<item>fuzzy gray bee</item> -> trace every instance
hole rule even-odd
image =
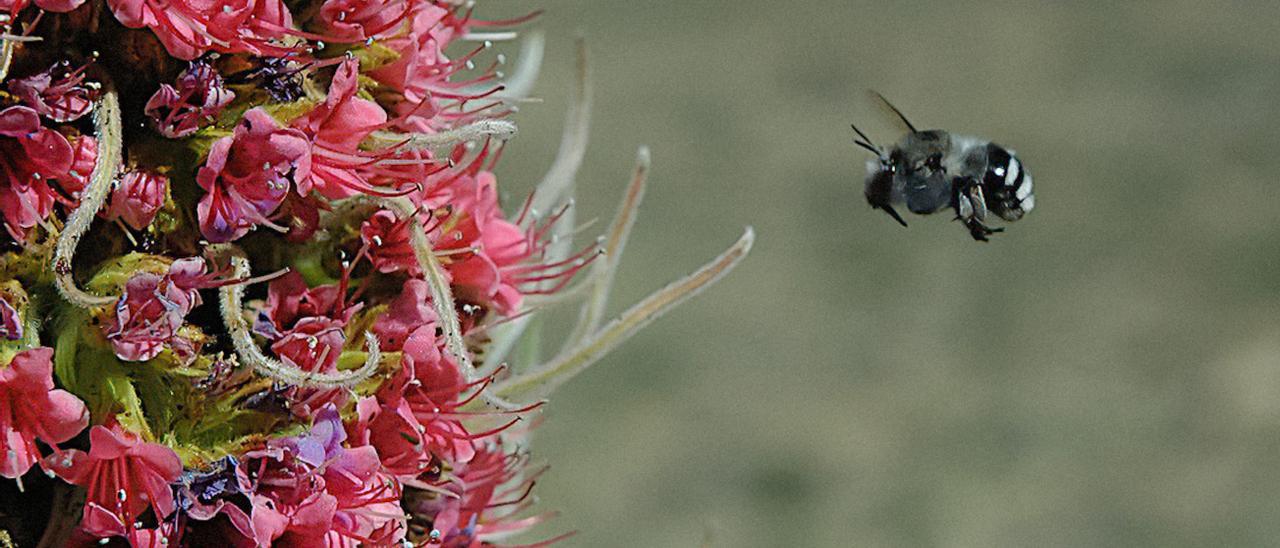
[[[909,211],[918,214],[931,214],[950,207],[976,240],[987,241],[987,236],[1004,229],[987,227],[984,222],[990,212],[1006,221],[1016,221],[1035,207],[1032,178],[1011,150],[982,139],[955,135],[942,130],[917,130],[900,111],[880,95],[876,94],[899,118],[910,131],[900,141],[887,150],[875,145],[857,126],[852,127],[860,138],[854,140],[855,144],[875,154],[878,158],[868,161],[864,194],[872,208],[883,210],[903,226],[908,226],[893,206],[904,203]]]

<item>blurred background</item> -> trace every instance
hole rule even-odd
[[[558,145],[574,65],[573,36],[587,38],[596,93],[590,147],[580,177],[579,218],[611,219],[640,144],[653,148],[651,183],[610,308],[614,313],[721,252],[750,224],[759,233],[753,256],[719,285],[662,319],[555,395],[534,451],[553,466],[537,488],[541,506],[564,514],[540,532],[579,531],[565,546],[1126,546],[1273,545],[1280,536],[1280,229],[1277,219],[1280,128],[1280,3],[969,3],[950,2],[542,0],[484,5],[482,15],[502,16],[541,7],[549,44],[537,96],[516,118],[522,133],[507,149],[499,173],[513,209],[550,164]],[[902,132],[864,92],[884,92],[919,126],[981,136],[1014,148],[1036,180],[1037,209],[985,245],[944,215],[908,218],[909,230],[867,206],[861,193],[866,152],[851,145],[850,121],[887,145]]]

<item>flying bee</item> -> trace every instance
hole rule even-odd
[[[853,129],[859,137],[853,143],[875,154],[877,158],[868,161],[864,195],[873,209],[881,209],[905,227],[906,223],[893,206],[904,204],[913,214],[931,214],[950,208],[965,225],[975,240],[987,241],[987,236],[1005,230],[984,225],[989,213],[1012,223],[1034,208],[1032,179],[1012,150],[986,140],[951,134],[942,130],[917,130],[898,109],[877,93],[877,97],[896,114],[909,131],[901,140],[886,150],[876,145],[855,125]]]

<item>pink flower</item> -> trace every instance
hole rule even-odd
[[[334,200],[349,197],[356,194],[387,195],[400,194],[396,188],[417,183],[404,177],[408,174],[404,170],[382,169],[378,162],[393,158],[401,160],[394,148],[375,150],[362,150],[359,145],[374,131],[385,125],[387,115],[378,104],[356,96],[358,89],[358,60],[350,59],[340,64],[332,80],[325,101],[291,124],[309,137],[312,143],[312,162],[310,177],[298,180],[298,194],[307,195],[314,189],[325,197]],[[431,163],[428,158],[420,162]]]
[[[392,89],[401,92],[409,103],[416,104],[428,98],[426,93],[430,86],[427,81],[447,78],[454,70],[449,70],[447,74],[434,74],[433,69],[439,68],[439,61],[443,59],[442,52],[453,38],[455,29],[442,23],[451,15],[446,8],[430,2],[422,2],[412,5],[408,31],[386,39],[381,44],[398,52],[400,56],[394,61],[370,72],[369,76]]]
[[[56,200],[55,192],[49,185],[49,179],[66,178],[76,154],[64,135],[40,125],[38,114],[35,110],[25,106],[13,106],[0,111],[0,174],[0,218],[6,229],[15,239],[24,240],[29,231],[51,214]]]
[[[197,174],[197,183],[209,193],[198,203],[197,210],[202,234],[212,242],[225,242],[237,239],[258,225],[266,225],[282,231],[287,229],[274,225],[268,218],[284,201],[293,181],[309,178],[311,160],[308,140],[299,130],[283,128],[261,107],[248,110],[232,136],[221,138],[212,145],[208,158]]]
[[[19,340],[23,338],[24,328],[21,321],[21,315],[18,310],[14,308],[4,296],[0,294],[0,339],[4,340],[13,341]]]
[[[283,337],[283,332],[289,330],[304,318],[321,317],[346,322],[358,308],[345,306],[338,285],[325,285],[309,288],[302,276],[295,271],[289,271],[269,283],[267,301],[261,311],[254,327],[254,331],[273,341]]]
[[[158,132],[168,138],[181,138],[193,134],[203,125],[211,122],[235,96],[233,92],[225,88],[221,77],[207,62],[195,61],[177,78],[176,87],[163,83],[145,104],[145,112],[152,120]]]
[[[109,321],[102,327],[118,358],[127,361],[146,361],[155,357],[166,347],[172,348],[180,357],[194,356],[195,351],[190,342],[179,335],[178,331],[185,322],[185,316],[201,303],[198,289],[217,285],[206,271],[205,262],[197,257],[176,260],[164,276],[148,273],[139,273],[130,278],[115,308],[113,321]]]
[[[519,266],[532,255],[534,248],[529,237],[518,227],[505,219],[497,202],[496,177],[488,171],[471,176],[460,176],[448,187],[449,199],[460,217],[453,230],[440,235],[438,246],[441,250],[473,248],[475,252],[456,256],[447,265],[454,283],[466,299],[491,306],[504,314],[510,314],[518,309],[523,297],[518,285],[531,281],[568,279],[577,269],[550,274],[535,270],[523,269]]]
[[[102,216],[110,220],[120,219],[136,230],[142,230],[152,222],[162,206],[168,193],[169,179],[162,175],[148,171],[132,170],[123,175],[117,187],[112,191],[109,202]]]
[[[504,454],[501,445],[496,443],[480,448],[470,460],[456,463],[448,488],[454,496],[423,497],[409,502],[409,510],[416,515],[433,515],[432,533],[435,543],[447,548],[467,548],[491,545],[496,540],[527,529],[549,518],[554,514],[543,514],[517,519],[522,510],[530,504],[528,498],[538,473],[527,474],[524,480],[513,486],[507,486],[524,468],[526,461],[517,454]],[[571,535],[563,535],[554,539],[540,542],[533,546],[545,546]]]
[[[21,100],[40,114],[56,122],[67,122],[77,120],[92,110],[94,98],[88,89],[82,86],[86,65],[66,72],[59,80],[54,80],[52,71],[64,65],[56,65],[43,72],[26,78],[11,81],[8,85],[10,90]]]
[[[63,13],[72,11],[83,4],[84,0],[35,0],[35,3],[40,9],[52,12]],[[0,10],[5,11],[14,16],[30,4],[30,0],[0,0]]]
[[[346,286],[346,277],[337,285],[324,285],[309,289],[300,275],[292,271],[269,283],[267,304],[260,310],[253,331],[272,341],[271,350],[287,364],[305,371],[333,373],[346,341],[345,329],[350,318],[363,307],[362,303],[350,306],[341,298]],[[290,387],[284,393],[294,414],[301,417],[311,416],[315,410],[327,404],[344,404],[351,391],[343,389]]]
[[[473,26],[498,26],[513,25],[534,17],[536,13],[510,21],[490,22],[476,22],[468,14],[460,15],[458,10],[448,10],[439,3],[421,2],[410,7],[408,31],[389,37],[379,43],[398,52],[399,56],[396,60],[369,72],[369,76],[390,89],[400,93],[404,99],[390,109],[399,116],[394,122],[399,127],[415,131],[433,132],[468,123],[482,113],[489,118],[505,114],[501,101],[481,101],[501,89],[496,83],[498,76],[496,62],[463,78],[457,77],[475,69],[474,58],[488,46],[482,45],[454,59],[449,58],[443,53],[457,37],[463,35]]]
[[[272,40],[284,35],[292,26],[291,14],[281,0],[217,0],[202,2],[187,0],[108,0],[107,4],[121,23],[128,28],[150,28],[172,56],[185,60],[191,60],[210,50],[226,53],[248,53],[257,55],[278,56],[290,52],[289,48]]]
[[[345,324],[325,317],[308,317],[298,321],[294,327],[286,332],[272,344],[272,350],[283,360],[294,367],[311,372],[332,372],[336,370],[337,361],[346,340],[343,331]]]
[[[410,279],[405,282],[402,292],[389,305],[387,311],[375,321],[372,330],[379,340],[384,351],[398,351],[402,349],[408,336],[420,327],[437,325],[437,316],[431,305],[429,285],[421,279]]]
[[[69,200],[61,196],[54,197],[65,206],[72,207],[79,203],[80,194],[87,185],[97,158],[97,142],[95,138],[87,135],[83,135],[76,138],[72,144],[73,156],[71,167],[67,172],[65,176],[58,179],[58,185],[65,193],[70,195],[72,199]]]
[[[367,446],[348,448],[343,446],[346,436],[336,410],[328,405],[317,413],[311,432],[307,435],[270,442],[265,450],[248,453],[244,468],[253,490],[253,522],[261,543],[264,537],[273,541],[272,546],[299,546],[355,547],[365,545],[387,546],[402,540],[407,529],[399,507],[400,486],[394,479],[382,473],[377,451]]]
[[[55,388],[52,379],[52,348],[40,347],[19,352],[6,367],[0,368],[0,476],[12,479],[22,477],[41,456],[35,442],[37,438],[50,445],[65,442],[87,427],[89,415],[83,402],[67,391]]]
[[[395,32],[406,19],[411,2],[407,0],[327,0],[321,7],[314,21],[326,37],[333,41],[357,42]]]
[[[66,481],[89,489],[81,526],[90,534],[101,537],[125,535],[133,531],[135,522],[149,506],[161,521],[175,511],[173,492],[169,484],[177,480],[182,471],[182,465],[174,451],[165,445],[144,442],[115,423],[111,428],[99,425],[90,429],[90,448],[88,452],[69,450],[62,456],[53,456],[44,463],[48,469]]]
[[[361,241],[368,247],[368,255],[375,268],[382,273],[404,271],[412,276],[421,275],[421,270],[410,241],[410,233],[405,221],[397,219],[395,214],[386,210],[379,210],[360,226]],[[415,219],[407,222],[418,222]]]
[[[442,260],[462,300],[488,307],[508,315],[518,310],[525,294],[553,293],[560,290],[583,268],[598,256],[598,249],[593,245],[561,261],[553,263],[538,262],[548,244],[541,239],[549,226],[558,220],[560,214],[554,214],[539,228],[520,229],[523,216],[514,223],[505,218],[497,201],[496,178],[492,172],[484,169],[487,147],[470,165],[449,174],[447,178],[432,185],[427,193],[414,196],[426,207],[451,206],[452,213],[431,236],[435,248],[443,254],[450,252]]]
[[[402,454],[407,450],[395,438],[410,442],[416,455],[413,461],[419,464],[429,461],[432,454],[451,461],[466,461],[474,452],[474,438],[461,422],[463,415],[458,414],[459,395],[469,387],[454,361],[445,359],[441,351],[443,344],[432,323],[418,328],[409,336],[403,347],[402,367],[393,378],[384,383],[377,396],[382,409],[379,413],[370,413],[368,418],[380,419],[371,423],[368,438],[373,445],[390,454]],[[411,425],[404,417],[414,417]]]

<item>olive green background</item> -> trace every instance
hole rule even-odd
[[[550,0],[483,5],[481,15],[547,8],[538,24],[550,37],[536,102],[515,117],[521,129],[498,170],[512,209],[547,168],[556,151],[573,70],[573,37],[579,32],[589,43],[596,97],[590,149],[580,177],[579,218],[611,218],[640,144],[653,147],[652,183],[620,275],[613,312],[703,263],[734,241],[745,224],[759,232],[753,256],[719,285],[655,324],[554,395],[533,449],[552,466],[537,488],[539,507],[564,513],[538,533],[579,530],[564,546],[1111,546],[1275,545],[1280,537],[1280,226],[1276,178],[1280,164],[1280,8],[1273,3],[1033,3]],[[1037,210],[984,245],[946,217],[910,217],[908,230],[867,206],[861,194],[866,153],[850,145],[853,120],[882,142],[902,133],[865,92],[884,92],[918,125],[983,136],[1016,149],[1036,181]]]

